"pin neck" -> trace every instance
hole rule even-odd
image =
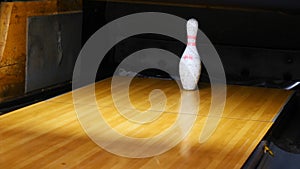
[[[192,40],[196,40],[197,37],[192,35],[188,35],[187,38]]]
[[[188,35],[187,38],[187,46],[196,46],[196,39],[197,37],[192,35]]]

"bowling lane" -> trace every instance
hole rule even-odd
[[[116,81],[116,86],[114,89],[114,95],[111,94],[111,79],[109,78],[95,84],[95,97],[99,107],[116,107],[119,109],[136,109],[141,112],[148,110],[161,112],[163,111],[173,113],[179,113],[181,93],[178,86],[177,81],[140,78],[134,78],[129,87],[124,83],[124,79],[129,79],[126,77],[115,77]],[[228,85],[227,88],[227,93],[226,102],[223,114],[221,114],[221,117],[250,120],[267,121],[274,121],[293,92],[276,89],[272,89],[242,86]],[[209,84],[201,83],[199,87],[199,94],[200,98],[199,103],[199,110],[198,115],[211,117],[216,116],[210,112],[209,113],[211,101],[211,89]],[[78,100],[77,104],[89,105],[93,105],[93,97],[88,92],[91,87],[86,87],[82,89],[81,97]],[[59,102],[73,104],[72,92],[48,100],[48,102]],[[153,99],[152,108],[149,99],[150,92],[156,89],[159,89],[164,92],[167,101],[165,106],[162,105],[164,102],[165,97],[161,97],[161,95],[153,93],[152,97]],[[128,98],[125,94],[129,89],[129,94],[130,102]],[[189,112],[184,110],[181,112],[189,114]]]
[[[127,158],[112,154],[97,146],[87,135],[81,127],[79,122],[73,105],[60,102],[41,102],[34,105],[23,108],[2,116],[0,116],[1,154],[2,152],[1,165],[5,168],[121,168],[178,168],[240,168],[273,123],[240,119],[216,118],[209,118],[211,120],[220,122],[210,137],[206,138],[205,142],[199,144],[199,137],[204,135],[208,131],[203,131],[204,127],[207,123],[208,117],[184,114],[182,118],[188,118],[195,117],[196,119],[191,131],[187,138],[169,150],[159,155],[152,157],[139,159],[133,158]],[[124,141],[125,137],[146,138],[153,138],[162,133],[168,133],[168,129],[173,126],[175,121],[179,118],[178,114],[165,112],[160,115],[158,119],[150,123],[138,125],[137,123],[133,123],[119,114],[114,107],[101,107],[101,112],[107,124],[116,131],[123,134],[123,137],[116,139],[111,132],[104,129],[105,124],[100,122],[100,127],[92,130],[103,134],[99,136],[100,140],[108,142],[112,145],[128,148],[128,151],[139,151],[132,148],[131,142]],[[167,134],[155,142],[143,142],[143,147],[159,145],[163,144],[167,145],[172,144],[177,139],[173,139]],[[81,108],[87,113],[80,117],[84,118],[92,124],[98,122],[90,114],[92,109],[92,105],[83,105]],[[182,132],[182,123],[176,126],[174,131]]]

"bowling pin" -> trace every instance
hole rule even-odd
[[[186,26],[187,28],[187,45],[184,51],[179,64],[179,69],[180,79],[184,90],[195,90],[197,86],[199,78],[200,78],[201,66],[200,56],[199,55],[196,46],[196,41],[198,28],[198,24],[197,20],[193,19],[189,19]]]

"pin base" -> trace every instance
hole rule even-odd
[[[188,91],[194,91],[198,89],[194,88],[182,88],[183,90]]]

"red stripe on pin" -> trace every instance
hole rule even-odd
[[[196,46],[196,43],[194,42],[188,42],[187,45],[190,46]]]
[[[197,37],[195,36],[189,36],[186,38],[190,39],[194,39],[195,41]]]
[[[184,58],[186,61],[188,59],[193,60],[193,57],[189,55],[185,55]]]

